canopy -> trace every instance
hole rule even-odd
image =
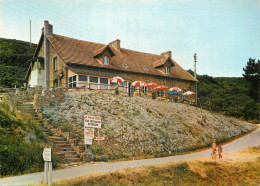
[[[155,83],[148,83],[144,86],[147,87],[154,87],[158,85]]]
[[[139,86],[145,86],[147,84],[145,82],[141,81],[134,81],[131,85],[136,87]]]
[[[157,86],[154,90],[158,91],[163,90],[165,90],[169,88],[165,86]]]
[[[168,90],[170,91],[180,91],[183,90],[177,87],[173,87]]]
[[[188,91],[183,94],[185,96],[190,95],[194,95],[195,93],[191,91]]]
[[[110,82],[115,83],[121,83],[125,81],[123,78],[116,76],[118,77],[114,77],[110,79]]]

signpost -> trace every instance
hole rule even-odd
[[[43,152],[42,156],[43,154],[44,164],[44,183],[48,183],[48,185],[51,185],[52,183],[52,160],[51,162],[52,158],[52,149],[47,147],[45,147],[43,151]]]
[[[84,141],[87,149],[87,145],[92,145],[92,141],[94,137],[94,129],[97,128],[98,130],[98,138],[100,134],[99,131],[100,127],[101,129],[101,117],[95,116],[91,116],[87,115],[85,116],[84,117]],[[98,139],[101,140],[103,139]],[[99,145],[99,140],[98,143]],[[97,138],[96,139],[97,141]]]

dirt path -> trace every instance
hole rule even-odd
[[[72,167],[65,169],[53,171],[53,180],[56,181],[64,179],[68,179],[77,177],[93,173],[103,172],[108,172],[117,170],[125,168],[130,168],[148,165],[152,165],[165,163],[183,160],[187,160],[200,157],[209,156],[212,150],[205,150],[203,151],[197,152],[189,154],[159,158],[141,160],[125,161],[121,162],[103,163],[87,164],[80,166],[76,167]],[[258,129],[250,134],[236,140],[230,143],[223,146],[223,154],[230,152],[234,152],[248,147],[255,146],[260,146],[260,126]],[[39,183],[43,181],[43,172],[39,172],[41,173],[36,173],[18,176],[4,178],[0,179],[0,185],[22,185],[35,184]]]

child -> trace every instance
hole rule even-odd
[[[222,157],[222,149],[221,145],[218,145],[218,150],[217,148],[218,151],[219,159],[223,158]]]

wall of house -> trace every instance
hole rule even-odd
[[[40,64],[40,62],[35,62],[31,71],[31,73],[28,79],[28,85],[29,83],[31,87],[40,86],[46,87],[45,86],[45,70],[43,70],[44,68],[43,69],[43,64]],[[43,44],[40,48],[40,49],[38,53],[38,57],[43,57]]]
[[[40,86],[44,86],[45,84],[45,70],[43,70],[43,66],[40,62],[36,61],[33,66],[31,73],[28,80],[28,83],[30,87]]]
[[[50,70],[49,68],[50,74],[50,87],[53,88],[54,86],[54,80],[56,79],[58,82],[58,87],[66,87],[65,82],[65,71],[66,65],[65,63],[55,50],[51,44],[50,46]],[[57,58],[57,71],[54,71],[53,61],[56,56]]]

